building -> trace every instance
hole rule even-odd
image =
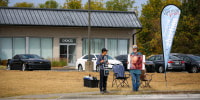
[[[0,56],[1,60],[8,59],[12,58],[15,54],[35,54],[39,55],[44,58],[55,59],[63,58],[67,58],[69,66],[74,66],[76,59],[88,53],[88,41],[87,37],[88,31],[88,10],[77,10],[55,9],[49,9],[27,8],[20,8],[4,7],[0,7]],[[91,11],[91,53],[101,53],[101,48],[106,47],[110,51],[107,53],[113,57],[122,54],[127,54],[132,51],[132,36],[136,33],[136,29],[140,29],[143,27],[134,12],[108,11]]]

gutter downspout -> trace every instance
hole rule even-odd
[[[141,32],[142,31],[142,27],[140,30],[132,35],[132,41],[133,39],[132,44],[133,46],[134,44],[135,38],[134,37],[136,34]]]

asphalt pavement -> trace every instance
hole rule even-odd
[[[167,94],[150,94],[132,95],[118,95],[104,94],[100,94],[100,92],[85,92],[81,93],[70,93],[54,94],[50,94],[36,95],[32,95],[18,96],[14,97],[0,98],[0,100],[16,100],[20,99],[27,100],[38,100],[43,99],[60,100],[111,100],[109,99],[118,100],[200,100],[200,94]],[[121,91],[111,91],[111,93],[114,93],[119,92]],[[123,92],[127,92],[129,91],[125,91]]]

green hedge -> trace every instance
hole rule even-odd
[[[67,66],[67,60],[65,59],[63,59],[59,61],[52,61],[51,64],[52,67],[60,67]]]

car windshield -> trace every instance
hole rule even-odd
[[[110,60],[114,60],[113,59],[111,56],[108,56],[109,61]],[[100,55],[96,55],[97,59],[99,56]]]
[[[22,55],[22,59],[31,59],[29,58],[34,59],[40,59],[42,58],[37,55]]]
[[[198,61],[200,61],[200,57],[198,56],[190,56],[193,60]]]

